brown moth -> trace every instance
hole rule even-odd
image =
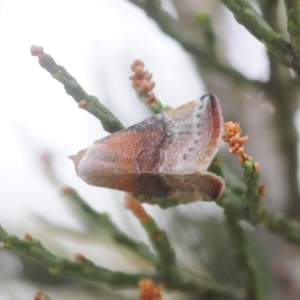
[[[100,140],[96,141],[89,147],[70,157],[74,162],[77,173],[86,183],[96,186],[120,190],[133,193],[140,193],[152,197],[165,197],[180,200],[215,200],[222,194],[224,187],[224,181],[219,176],[206,171],[217,151],[221,137],[223,120],[218,98],[210,93],[199,99],[192,101],[177,108],[158,114],[128,128],[114,133]]]

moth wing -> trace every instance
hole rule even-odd
[[[94,142],[91,146],[84,150],[79,151],[79,153],[70,157],[74,162],[77,173],[86,183],[93,185],[117,189],[132,192],[137,192],[140,188],[140,184],[136,177],[142,177],[142,183],[145,177],[148,185],[150,178],[155,183],[155,177],[159,172],[159,167],[163,158],[161,154],[161,149],[171,142],[171,138],[166,135],[167,129],[167,125],[165,121],[164,114],[158,114],[128,128],[112,134],[100,140]]]
[[[190,173],[192,172],[206,170],[210,164],[218,149],[222,131],[222,116],[218,98],[212,94],[207,94],[199,99],[188,103],[170,111],[165,112],[165,119],[172,137],[172,142],[167,145],[163,150],[162,154],[163,158],[162,163],[158,172],[171,173]]]
[[[166,175],[164,178],[165,183],[168,188],[168,197],[172,199],[193,201],[191,200],[204,200],[209,201],[213,200],[218,199],[223,192],[225,184],[222,178],[212,173],[208,172],[198,172],[189,174],[181,175]]]
[[[153,196],[169,196],[192,195],[206,199],[215,199],[222,189],[223,181],[218,177],[210,173],[205,172],[217,150],[221,135],[222,125],[221,109],[217,98],[212,95],[206,95],[199,99],[188,103],[172,110],[156,115],[126,129],[117,132],[95,142],[88,148],[71,157],[74,161],[77,173],[87,184],[137,193],[141,192]]]

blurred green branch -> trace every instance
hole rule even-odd
[[[267,51],[270,69],[270,77],[267,83],[266,90],[271,97],[276,108],[274,111],[274,118],[273,125],[277,132],[279,148],[285,161],[285,164],[287,168],[286,173],[287,182],[286,182],[290,195],[286,200],[286,212],[290,217],[299,219],[300,205],[300,200],[298,176],[298,141],[299,143],[298,133],[295,122],[298,104],[299,84],[297,79],[293,77],[289,69],[286,68],[278,63],[276,57],[271,53]],[[280,20],[278,17],[278,0],[267,1],[260,0],[260,5],[263,17],[270,26],[278,31],[280,30]]]
[[[67,276],[80,279],[95,281],[99,283],[106,283],[112,287],[121,288],[135,288],[141,279],[150,278],[159,282],[163,281],[165,287],[172,290],[185,291],[200,296],[204,299],[243,300],[243,291],[230,287],[226,287],[212,281],[202,280],[195,280],[187,276],[182,269],[177,268],[173,270],[172,276],[162,279],[160,274],[153,275],[144,273],[137,273],[133,274],[115,271],[111,271],[105,268],[96,265],[91,261],[86,259],[82,256],[76,255],[81,258],[77,263],[64,258],[57,257],[48,250],[37,240],[29,238],[22,240],[15,236],[8,234],[0,225],[0,241],[3,243],[1,248],[13,251],[25,256],[30,257],[49,269],[52,274],[57,275]]]
[[[136,59],[131,65],[131,69],[134,73],[128,78],[132,81],[132,86],[135,90],[138,96],[142,101],[145,104],[151,109],[154,114],[160,113],[164,111],[164,107],[160,101],[153,92],[153,88],[155,87],[155,83],[156,82],[152,81],[153,74],[149,73],[149,71],[144,69],[145,63],[141,60]]]
[[[252,6],[248,0],[220,0],[234,15],[237,21],[241,24],[254,36],[265,45],[268,50],[275,55],[276,58],[285,65],[293,69],[298,76],[300,76],[300,62],[299,57],[296,56],[293,48],[291,44],[284,40],[282,36],[278,33],[273,30],[270,26],[256,11]]]
[[[284,2],[286,9],[287,20],[288,24],[288,31],[290,35],[290,38],[291,42],[295,55],[299,61],[300,57],[300,4],[298,0],[284,0]]]
[[[44,266],[47,267],[50,272],[55,275],[66,275],[74,278],[85,279],[108,284],[113,287],[121,288],[136,287],[139,280],[146,278],[152,278],[152,276],[148,274],[144,274],[140,273],[132,274],[121,272],[114,272],[102,267],[96,265],[90,261],[77,262],[68,260],[69,259],[57,257],[43,246],[38,240],[30,239],[26,239],[22,240],[15,236],[8,234],[0,225],[0,239],[3,249],[12,250],[22,255],[30,257]]]
[[[217,55],[216,46],[217,38],[213,27],[211,18],[208,14],[203,12],[200,12],[196,14],[196,19],[199,25],[201,31],[204,37],[206,44],[207,51],[209,51],[213,54],[210,54],[217,59]]]
[[[120,230],[107,213],[100,213],[96,211],[73,189],[68,187],[69,188],[63,188],[64,194],[66,196],[77,206],[79,207],[81,212],[92,222],[93,226],[97,227],[101,230],[106,230],[110,235],[115,242],[124,246],[133,252],[139,255],[144,258],[152,264],[156,266],[158,262],[156,257],[145,243],[138,242],[127,235]]]
[[[258,270],[257,263],[251,255],[245,231],[239,223],[237,218],[231,213],[227,213],[225,208],[225,213],[228,226],[228,231],[232,241],[233,241],[236,257],[237,262],[240,267],[242,276],[244,279],[246,290],[246,299],[251,300],[261,300],[265,299],[260,290],[259,285]]]
[[[226,182],[226,188],[221,198],[216,202],[219,206],[223,207],[226,213],[231,215],[238,219],[248,221],[253,224],[259,224],[264,226],[274,233],[280,236],[293,244],[300,245],[300,223],[289,218],[288,216],[281,213],[272,213],[263,202],[264,190],[261,180],[261,174],[259,169],[255,166],[256,162],[251,157],[241,165],[244,170],[242,181],[246,184],[246,188],[241,186],[242,182],[223,164],[218,161],[212,163],[210,170],[223,177]]]
[[[166,232],[160,229],[153,218],[147,213],[138,200],[136,200],[128,193],[126,200],[126,205],[134,214],[138,219],[145,230],[151,243],[153,247],[156,251],[159,257],[158,271],[167,279],[171,274],[176,265],[176,260],[175,253],[170,244]]]
[[[279,213],[272,213],[266,206],[263,202],[262,199],[264,193],[262,190],[264,188],[261,182],[261,175],[260,171],[255,168],[255,163],[251,157],[248,161],[241,165],[244,169],[243,180],[246,184],[247,188],[245,195],[245,203],[246,203],[248,212],[247,213],[248,219],[255,224],[261,224],[267,227],[271,231],[275,233],[289,241],[295,244],[300,245],[300,223],[295,221],[291,219],[287,216],[283,214]]]
[[[34,297],[34,300],[50,300],[52,299],[41,291],[43,290],[38,290]]]
[[[116,243],[120,245],[124,246],[129,250],[145,259],[153,265],[157,267],[158,260],[156,256],[149,248],[145,243],[136,241],[132,238],[120,230],[118,226],[115,224],[107,213],[100,213],[94,210],[79,194],[76,190],[70,187],[62,187],[61,189],[62,184],[59,179],[57,175],[54,171],[52,164],[52,158],[47,154],[42,155],[42,162],[44,170],[47,176],[54,186],[62,191],[62,195],[66,197],[70,202],[72,208],[75,207],[76,217],[79,217],[80,219],[88,229],[93,231],[95,228],[100,229],[101,232],[107,232],[110,238]]]
[[[184,29],[178,21],[173,18],[167,13],[162,10],[160,0],[148,0],[144,1],[138,0],[128,0],[128,1],[144,10],[147,15],[155,21],[162,31],[174,39],[188,52],[193,55],[204,68],[218,72],[237,83],[244,84],[252,84],[255,86],[262,88],[265,84],[257,80],[252,80],[246,77],[234,68],[220,62],[215,55],[214,51],[212,51],[207,46],[203,46],[198,37],[193,35],[189,31]]]

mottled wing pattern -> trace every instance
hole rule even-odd
[[[199,99],[188,103],[175,109],[156,115],[124,130],[119,131],[95,142],[88,148],[71,157],[74,161],[78,175],[89,184],[104,187],[135,193],[143,193],[150,196],[169,197],[179,199],[180,197],[191,200],[200,198],[208,200],[218,198],[222,192],[224,185],[222,178],[205,171],[216,153],[220,139],[222,127],[222,121],[221,110],[217,98],[211,95],[207,95]]]
[[[206,170],[210,164],[217,151],[221,136],[223,120],[218,100],[214,95],[205,95],[199,99],[188,103],[165,113],[165,122],[169,124],[170,131],[172,132],[172,143],[170,143],[162,150],[163,161],[159,169],[160,172],[177,173],[188,173],[198,171]]]

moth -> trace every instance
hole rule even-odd
[[[223,120],[218,98],[210,93],[198,99],[178,107],[153,116],[126,129],[121,130],[95,142],[87,149],[79,151],[77,155],[69,156],[74,162],[77,173],[85,182],[91,185],[124,191],[132,193],[140,193],[150,197],[164,197],[183,201],[206,200],[215,200],[222,194],[224,187],[223,179],[212,173],[206,171],[217,151],[221,137]]]

